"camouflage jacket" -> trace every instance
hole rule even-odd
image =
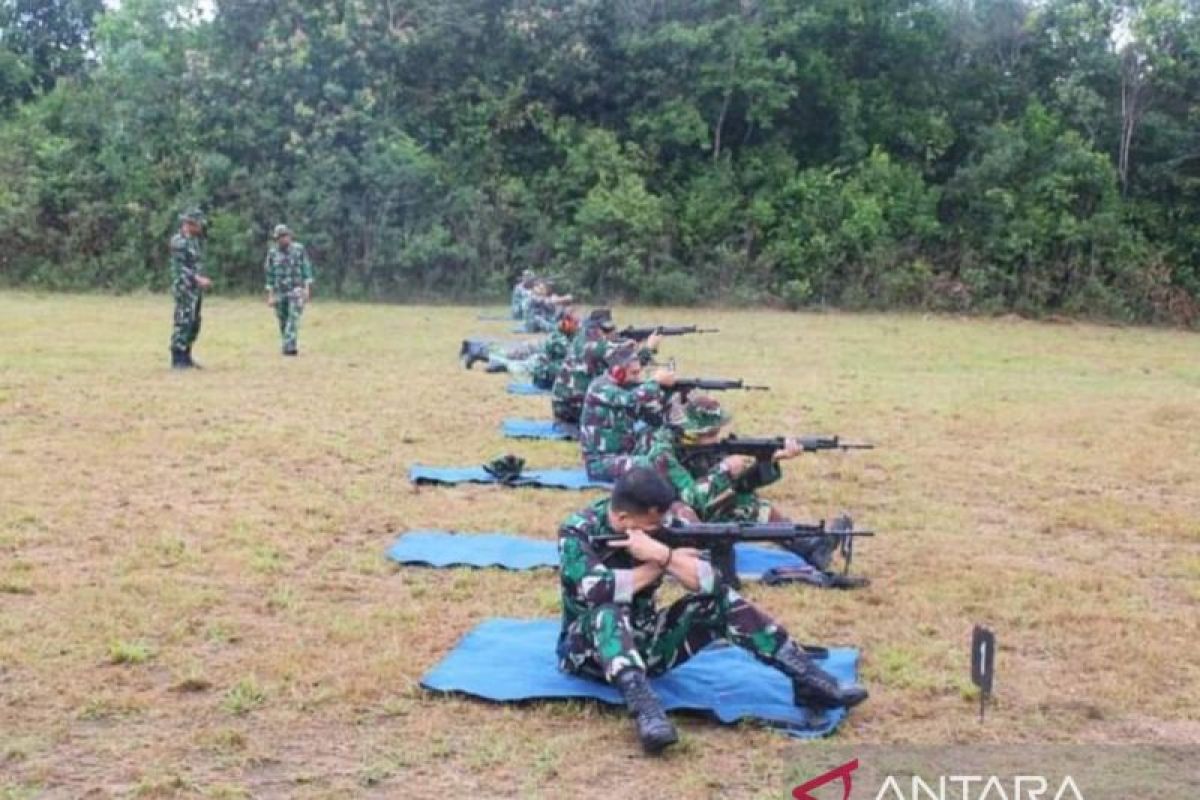
[[[683,503],[691,507],[703,521],[717,521],[722,506],[732,498],[735,490],[735,481],[726,470],[722,468],[719,461],[708,471],[697,475],[685,468],[678,458],[675,432],[669,428],[663,427],[654,432],[650,440],[649,448],[641,460],[641,465],[655,469],[673,485]]]
[[[782,473],[779,463],[771,461],[765,470],[757,465],[734,480],[732,488],[736,494],[750,494],[781,479]],[[723,458],[719,455],[696,456],[688,457],[685,452],[682,459],[679,458],[680,452],[677,448],[673,447],[677,462],[681,464],[691,477],[698,480],[718,469]],[[721,514],[723,507],[714,507],[707,516],[700,508],[692,506],[704,521],[723,521]]]
[[[649,381],[626,387],[619,384],[605,373],[593,381],[586,394],[580,420],[580,444],[585,463],[596,457],[619,455],[639,455],[639,441],[644,441],[646,437],[639,434],[638,422],[655,429],[662,425],[665,401],[665,394],[657,382]]]
[[[570,350],[560,367],[553,386],[553,398],[556,403],[581,405],[593,380],[601,375],[607,367],[607,360],[611,351],[621,342],[603,336],[589,337],[582,330],[572,342]],[[638,354],[644,364],[651,360],[653,354],[648,349],[644,349]]]
[[[518,282],[514,287],[511,298],[510,306],[511,314],[514,319],[523,319],[526,315],[531,293],[529,289],[524,286],[522,282]]]
[[[531,376],[532,382],[539,387],[550,388],[571,347],[573,337],[556,330],[543,343],[541,350],[536,354]]]
[[[268,291],[283,294],[304,286],[313,282],[313,269],[304,246],[297,242],[292,242],[285,251],[276,245],[271,245],[264,262],[265,286]]]
[[[196,277],[203,275],[203,246],[199,237],[188,237],[181,232],[174,235],[170,242],[170,263],[172,292],[177,295],[194,293],[198,291]]]
[[[609,604],[623,605],[630,607],[630,620],[635,630],[652,631],[656,623],[655,594],[661,584],[661,579],[634,593],[632,572],[638,563],[625,549],[608,547],[604,542],[594,542],[593,536],[615,534],[609,522],[610,499],[605,498],[571,515],[560,527],[558,537],[563,631],[591,608]],[[716,573],[704,562],[699,576],[701,593],[712,592],[716,584]]]

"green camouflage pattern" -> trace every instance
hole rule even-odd
[[[648,449],[651,435],[663,424],[666,396],[657,382],[648,381],[626,386],[619,385],[609,374],[604,374],[593,381],[586,394],[580,419],[579,438],[584,465],[588,475],[594,480],[613,481],[629,469],[640,455]]]
[[[529,302],[532,297],[532,280],[527,279],[523,279],[515,284],[511,297],[510,306],[510,310],[512,318],[518,320],[524,320],[526,316]]]
[[[170,241],[170,265],[172,294],[174,299],[173,325],[170,346],[174,351],[185,351],[190,349],[198,337],[201,325],[201,292],[196,279],[203,274],[203,246],[199,237],[178,232]]]
[[[728,472],[718,464],[703,474],[694,475],[678,460],[676,435],[668,428],[657,429],[650,438],[649,445],[645,454],[636,459],[636,466],[644,466],[655,470],[670,482],[675,489],[680,501],[694,510],[701,521],[725,521],[716,519],[735,502],[734,482]]]
[[[313,268],[304,245],[298,242],[293,242],[285,249],[273,243],[270,247],[264,262],[265,288],[278,294],[284,294],[312,283],[314,279]]]
[[[627,551],[592,541],[594,536],[614,533],[608,520],[609,502],[606,498],[569,517],[559,530],[560,576],[562,623],[557,648],[560,668],[570,673],[611,681],[626,668],[639,668],[654,676],[681,664],[714,641],[725,641],[746,649],[759,658],[770,658],[788,639],[787,630],[728,586],[708,562],[702,562],[699,591],[685,595],[665,609],[658,609],[654,598],[662,579],[634,593],[632,571],[638,565]]]
[[[526,305],[523,317],[525,331],[533,333],[548,333],[556,330],[557,323],[564,310],[564,306],[551,302],[548,298],[531,295]]]
[[[559,371],[570,350],[574,335],[568,335],[557,329],[547,339],[540,350],[534,357],[532,366],[530,370],[531,381],[534,385],[544,389],[551,389],[554,383],[555,377]]]
[[[608,360],[612,352],[619,348],[623,340],[608,339],[596,326],[585,326],[584,330],[577,334],[566,357],[560,367],[552,388],[552,408],[555,418],[560,421],[575,424],[580,423],[585,397],[594,379],[600,376],[608,367]],[[647,348],[638,352],[644,363],[652,359],[652,354]]]
[[[307,299],[307,288],[314,280],[312,264],[302,243],[292,241],[286,249],[276,244],[271,245],[264,262],[265,283],[266,289],[275,295],[275,311],[284,351],[291,352],[297,349],[298,328]]]

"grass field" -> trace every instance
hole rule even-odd
[[[454,357],[463,334],[506,331],[503,324],[476,321],[477,309],[314,303],[303,322],[300,359],[282,359],[269,309],[248,300],[211,299],[196,356],[207,369],[182,375],[168,370],[169,299],[7,295],[0,299],[0,796],[416,797],[597,796],[608,786],[670,797],[785,797],[826,743],[800,743],[750,725],[730,729],[699,718],[680,719],[684,743],[665,760],[642,761],[624,716],[586,703],[505,707],[425,695],[417,681],[468,629],[489,616],[556,616],[558,587],[552,573],[397,569],[382,558],[395,533],[411,528],[506,529],[552,539],[558,521],[592,495],[482,487],[413,490],[404,477],[409,463],[475,464],[512,449],[542,467],[575,462],[572,445],[507,443],[497,433],[502,416],[549,416],[545,399],[506,396],[503,377],[461,370]],[[861,646],[871,700],[854,711],[835,743],[971,744],[1056,742],[1194,744],[1200,740],[1200,340],[1194,333],[935,317],[618,309],[619,322],[695,322],[721,327],[721,335],[670,340],[664,348],[685,373],[746,378],[775,390],[727,397],[742,433],[838,433],[879,443],[874,452],[802,457],[767,494],[798,518],[844,509],[882,534],[860,546],[855,563],[874,585],[854,594],[753,586],[746,590],[807,641]],[[968,677],[967,646],[973,623],[990,623],[1000,639],[997,705],[981,727]]]

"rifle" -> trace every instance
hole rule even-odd
[[[733,566],[733,546],[739,542],[770,542],[786,546],[805,540],[822,539],[835,541],[835,548],[840,550],[845,560],[843,574],[847,574],[853,557],[853,540],[858,537],[873,537],[876,532],[869,530],[855,530],[849,517],[841,516],[828,523],[823,519],[816,522],[791,522],[757,523],[747,522],[683,523],[679,519],[649,535],[671,547],[690,547],[713,552],[712,562],[728,566],[727,578],[737,576]],[[623,540],[628,537],[622,533],[594,535],[592,541],[602,543]]]
[[[750,437],[743,438],[732,434],[721,440],[706,444],[678,444],[681,462],[686,465],[697,459],[714,456],[739,455],[753,456],[756,460],[755,470],[751,475],[755,476],[759,485],[769,482],[772,474],[772,461],[774,453],[786,447],[786,436],[756,438]],[[804,453],[831,450],[874,449],[874,444],[842,441],[839,436],[808,436],[796,438]]]
[[[738,390],[755,391],[767,391],[771,387],[745,384],[743,380],[739,379],[699,378],[680,378],[675,381],[672,386],[663,388],[668,392],[674,392],[686,398],[689,393],[695,390],[714,391]]]
[[[623,338],[641,341],[656,333],[663,336],[679,336],[689,334],[703,334],[720,332],[715,328],[699,328],[695,325],[683,326],[662,326],[642,327],[629,326],[619,331],[617,335]]]

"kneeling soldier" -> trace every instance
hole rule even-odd
[[[811,659],[772,618],[737,594],[699,551],[689,548],[671,549],[652,537],[676,498],[672,486],[653,470],[638,466],[619,478],[609,499],[599,501],[568,518],[559,530],[560,575],[563,615],[557,650],[561,670],[606,681],[617,687],[636,722],[638,735],[645,752],[656,753],[677,741],[677,734],[648,682],[648,676],[661,674],[684,662],[713,641],[723,640],[738,646],[792,679],[795,704],[819,710],[857,705],[868,697],[866,690],[856,685],[843,687]],[[672,576],[689,592],[666,609],[657,609],[654,597],[666,574]]]

